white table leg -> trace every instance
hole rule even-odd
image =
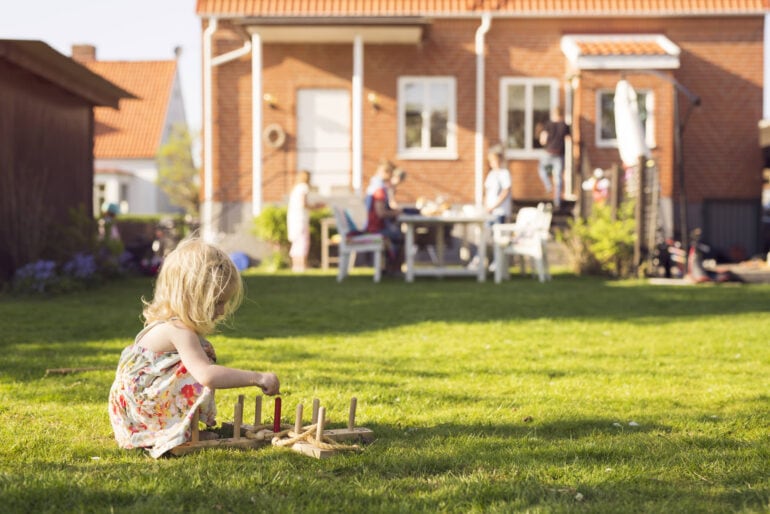
[[[414,282],[414,263],[415,259],[414,250],[414,223],[406,223],[407,230],[406,231],[405,246],[406,268],[405,282]]]
[[[478,253],[480,261],[477,272],[477,280],[483,283],[486,279],[486,255],[487,251],[486,238],[486,231],[485,222],[482,221],[478,226],[479,232],[479,244]]]

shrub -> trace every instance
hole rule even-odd
[[[273,252],[263,262],[265,268],[274,270],[288,267],[290,261],[288,253],[290,248],[286,221],[287,215],[287,206],[267,205],[254,220],[254,234],[260,239],[272,245]],[[310,248],[308,258],[308,263],[317,265],[320,261],[321,241],[321,219],[332,216],[331,208],[326,207],[310,210]]]
[[[288,267],[289,259],[288,253],[289,249],[289,245],[286,220],[287,216],[287,207],[272,204],[264,207],[260,213],[254,220],[254,234],[260,239],[270,244],[274,252],[264,260],[265,265],[272,270]]]
[[[625,201],[618,209],[616,219],[612,218],[611,207],[599,203],[594,205],[590,216],[586,219],[579,218],[571,222],[564,242],[570,247],[575,272],[582,275],[604,274],[619,278],[629,277],[632,272],[635,235],[635,201]]]

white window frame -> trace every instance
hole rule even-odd
[[[560,87],[558,79],[543,77],[503,77],[500,81],[500,104],[499,127],[500,141],[508,142],[508,128],[507,124],[508,110],[508,96],[507,91],[509,86],[525,85],[525,104],[526,108],[525,117],[525,149],[516,149],[506,148],[506,158],[511,159],[528,159],[539,158],[545,150],[538,148],[533,148],[531,143],[534,139],[533,128],[533,87],[538,86],[548,86],[550,90],[550,100],[549,113],[552,108],[560,105],[559,100]]]
[[[597,148],[618,148],[618,143],[616,138],[608,139],[602,137],[602,95],[609,95],[614,97],[615,91],[611,89],[599,89],[596,91],[595,144]],[[645,94],[645,107],[647,112],[647,116],[644,127],[645,133],[645,142],[649,148],[655,148],[656,144],[655,137],[655,104],[653,91],[648,89],[637,89],[636,94]]]
[[[456,78],[452,76],[403,76],[398,78],[398,111],[397,125],[398,151],[397,158],[402,160],[409,159],[416,160],[425,159],[448,160],[457,159],[457,139],[456,106],[457,101],[456,90]],[[430,148],[430,125],[429,121],[431,104],[428,92],[431,83],[440,83],[448,85],[449,95],[449,101],[447,117],[447,146],[442,148]],[[407,85],[420,83],[424,88],[423,111],[422,146],[418,148],[406,148],[405,143],[406,114],[405,89]]]

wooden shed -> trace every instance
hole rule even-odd
[[[68,222],[70,209],[82,207],[91,214],[93,182],[94,106],[107,106],[117,109],[121,98],[133,98],[132,94],[118,87],[40,41],[24,40],[0,40],[0,281],[8,279],[16,268],[45,256],[56,239],[56,231]]]

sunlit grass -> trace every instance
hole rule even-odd
[[[106,399],[119,354],[141,327],[139,296],[152,294],[150,279],[125,280],[97,290],[51,299],[0,297],[3,336],[0,340],[0,496],[6,512],[574,512],[767,512],[770,508],[769,372],[770,285],[661,287],[634,281],[611,282],[560,275],[547,285],[518,275],[502,285],[461,280],[419,280],[411,285],[390,279],[374,285],[369,274],[357,274],[338,285],[331,274],[316,272],[304,276],[248,274],[249,297],[231,327],[212,337],[221,364],[274,371],[281,377],[285,422],[292,422],[296,405],[320,398],[333,425],[345,425],[350,397],[358,397],[358,424],[373,429],[377,440],[360,452],[318,461],[274,447],[246,451],[218,449],[156,462],[139,451],[118,450],[106,415]],[[222,390],[217,393],[220,421],[230,420],[238,394],[246,394],[246,419],[253,415],[254,390]],[[48,368],[98,368],[66,375],[46,374]],[[265,417],[271,419],[272,400],[265,400]]]

